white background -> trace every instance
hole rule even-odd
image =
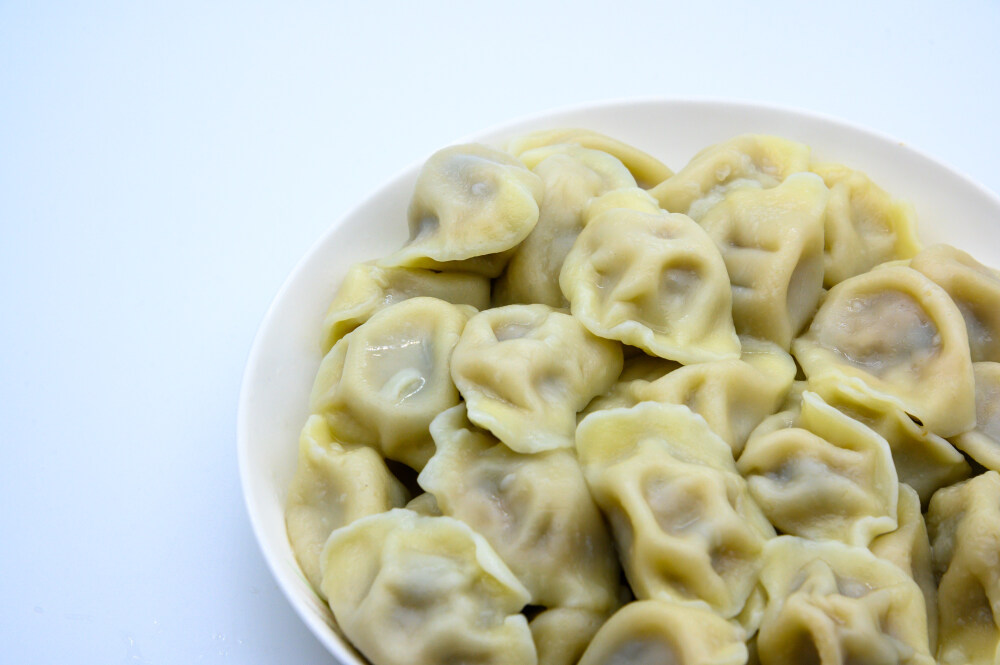
[[[235,413],[242,368],[259,320],[291,267],[325,228],[393,173],[461,136],[523,114],[585,101],[634,96],[719,97],[787,105],[831,114],[893,135],[1000,191],[1000,46],[1000,2],[991,1],[583,3],[207,2],[54,4],[0,1],[0,655],[4,663],[329,663],[330,657],[301,623],[273,582],[255,543],[242,502],[235,455]]]

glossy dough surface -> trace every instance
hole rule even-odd
[[[920,248],[914,208],[888,194],[856,166],[826,162],[797,140],[761,134],[744,134],[705,148],[676,172],[641,148],[589,129],[543,129],[496,146],[458,144],[432,154],[418,174],[408,210],[409,239],[396,252],[347,267],[326,313],[316,312],[322,352],[284,511],[294,562],[356,650],[375,665],[1000,665],[1000,273],[947,244]]]

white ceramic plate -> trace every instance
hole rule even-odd
[[[239,405],[237,434],[240,471],[249,517],[266,560],[291,604],[323,644],[343,665],[363,663],[337,630],[328,608],[316,597],[300,573],[286,536],[282,509],[296,463],[298,434],[305,420],[310,389],[320,360],[320,331],[322,318],[344,273],[353,263],[386,255],[401,245],[407,237],[406,208],[420,164],[416,164],[394,177],[328,230],[294,269],[267,312],[250,353]],[[541,128],[585,127],[611,135],[655,155],[676,171],[698,150],[741,133],[771,133],[808,143],[817,159],[841,162],[866,172],[887,191],[914,204],[918,214],[920,235],[926,244],[944,241],[964,249],[985,264],[1000,267],[1000,244],[994,240],[1000,218],[1000,198],[967,177],[892,138],[813,113],[732,102],[647,99],[593,104],[539,114],[464,139],[490,143]]]

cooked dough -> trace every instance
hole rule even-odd
[[[795,664],[842,665],[848,663],[918,665],[935,665],[929,650],[924,602],[920,590],[910,577],[893,564],[878,558],[866,549],[831,541],[814,542],[783,535],[769,542],[765,548],[761,577],[769,598],[757,643],[761,665],[788,665]]]
[[[400,250],[380,261],[379,265],[467,271],[494,277],[499,275],[510,256],[510,251],[526,238],[537,223],[544,187],[541,180],[511,155],[483,145],[471,144],[447,148],[436,153],[426,162],[418,177],[408,213],[410,241]]]
[[[875,394],[893,399],[903,410],[939,436],[948,437],[971,429],[975,423],[975,391],[968,340],[962,315],[946,292],[916,270],[901,266],[891,266],[876,269],[843,282],[831,289],[807,332],[793,343],[793,353],[810,380],[817,380],[828,374],[860,378]]]
[[[405,509],[398,509],[364,518],[334,532],[322,552],[323,589],[338,624],[348,638],[371,661],[380,665],[453,665],[458,662],[480,665],[536,665],[537,657],[528,624],[520,611],[531,597],[487,542],[462,522],[448,517],[427,517]]]
[[[976,389],[976,425],[974,429],[959,435],[953,439],[954,445],[988,469],[1000,472],[1000,363],[982,362],[973,364]]]
[[[937,492],[932,499],[927,516],[927,525],[931,540],[935,571],[939,579],[938,594],[939,628],[937,657],[940,665],[993,665],[1000,662],[1000,521],[1000,473],[989,471],[972,479]]]
[[[424,269],[385,268],[369,263],[360,263],[353,266],[348,272],[329,308],[323,323],[323,352],[328,352],[336,342],[385,307],[416,296],[430,296],[455,304],[468,304],[479,310],[488,308],[490,303],[490,281],[481,275],[458,272],[448,272],[440,273]]]
[[[469,318],[475,311],[472,307],[455,305],[430,297],[415,297],[384,309],[335,344],[321,364],[311,395],[311,412],[325,416],[334,437],[342,442],[372,445],[385,456],[420,470],[433,453],[429,424],[437,414],[459,402],[459,394],[450,377],[450,357]]]
[[[659,600],[646,600],[631,603],[619,610],[600,629],[580,661],[579,665],[745,665],[748,656],[743,630],[704,607],[690,606]]]
[[[724,261],[711,239],[702,228],[684,215],[624,208],[608,208],[590,219],[565,259],[560,277],[560,286],[570,303],[572,314],[596,335],[639,347],[650,354],[684,363],[739,357],[740,344],[733,325],[731,291]]]
[[[728,619],[740,613],[755,586],[763,542],[775,533],[748,493],[746,484],[736,471],[729,446],[709,430],[704,420],[683,406],[646,402],[629,409],[618,408],[592,413],[580,423],[577,433],[577,451],[593,496],[610,523],[626,575],[637,599],[655,598],[685,602],[703,602]]]
[[[574,317],[544,305],[509,305],[488,310],[473,317],[464,330],[451,359],[452,378],[467,403],[469,420],[489,430],[506,445],[518,452],[531,453],[558,448],[572,448],[577,414],[593,397],[608,390],[622,369],[621,345],[591,334]]]
[[[579,608],[603,611],[614,606],[621,571],[605,523],[588,490],[580,465],[569,449],[532,454],[517,453],[468,421],[464,404],[441,413],[430,426],[437,450],[417,479],[422,488],[434,496],[443,514],[460,519],[486,538],[532,595],[534,604],[550,608]]]

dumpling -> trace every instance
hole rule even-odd
[[[772,189],[738,188],[730,192],[706,213],[699,222],[716,244],[724,259],[732,286],[733,319],[737,333],[771,341],[788,351],[792,340],[812,318],[823,290],[824,217],[829,191],[817,175],[805,173],[791,175]]]
[[[869,548],[875,555],[894,564],[913,579],[919,587],[924,598],[927,617],[927,628],[931,654],[935,652],[936,647],[938,614],[937,609],[937,586],[933,571],[929,539],[921,508],[920,499],[915,490],[904,484],[900,484],[897,507],[899,527],[894,531],[874,538]]]
[[[490,306],[490,281],[481,275],[458,272],[446,272],[440,273],[421,269],[383,268],[370,263],[361,263],[353,266],[346,275],[324,319],[323,326],[323,352],[327,353],[337,341],[366,321],[375,313],[392,304],[417,296],[430,296],[456,304],[468,304],[480,310]]]
[[[459,394],[451,380],[449,360],[469,317],[476,312],[472,307],[451,304],[434,298],[416,297],[385,308],[334,345],[321,364],[311,395],[311,412],[325,416],[334,438],[342,442],[372,445],[385,456],[420,470],[433,453],[433,442],[428,428],[436,414],[459,403]]]
[[[466,523],[489,542],[531,594],[535,606],[606,610],[614,604],[621,572],[602,515],[592,499],[574,453],[566,449],[533,454],[516,453],[488,433],[473,426],[467,419],[464,404],[441,413],[430,426],[437,450],[417,479],[421,487],[434,496],[443,513]]]
[[[969,476],[971,470],[963,455],[950,443],[917,423],[902,410],[897,402],[874,392],[859,378],[828,375],[809,381],[809,388],[820,395],[826,402],[843,413],[867,426],[886,439],[891,452],[899,481],[908,485],[918,492],[922,504],[926,505],[932,495],[937,489],[960,481]]]
[[[504,272],[494,285],[494,301],[500,305],[519,303],[540,303],[563,308],[567,303],[559,287],[558,280],[563,261],[584,224],[583,212],[590,200],[609,191],[636,186],[635,180],[621,162],[607,153],[570,144],[535,149],[521,155],[522,161],[540,177],[545,187],[538,222],[531,234],[517,247]]]
[[[458,270],[478,273],[491,277],[499,275],[510,256],[509,251],[527,237],[537,223],[544,188],[541,179],[511,155],[483,145],[471,144],[450,147],[436,153],[426,161],[418,177],[408,212],[410,239],[404,247],[379,262],[380,266]]]
[[[602,612],[580,609],[555,608],[545,610],[530,620],[529,624],[535,643],[538,654],[538,665],[577,665],[594,636],[607,619],[609,612]]]
[[[685,215],[643,211],[626,208],[611,208],[603,211],[588,222],[565,259],[560,277],[560,287],[570,303],[572,312],[593,334],[639,347],[649,354],[686,363],[739,357],[740,344],[733,325],[731,292],[725,264],[715,245],[703,229]]]
[[[893,564],[878,558],[866,549],[831,541],[814,542],[783,535],[766,544],[761,575],[769,600],[757,639],[758,654],[761,665],[826,665],[863,664],[934,665],[929,649],[924,601],[919,589],[910,577]]]
[[[302,570],[313,589],[319,591],[322,579],[320,569],[320,553],[331,532],[360,518],[402,506],[406,500],[406,490],[387,468],[384,461],[375,450],[362,446],[346,448],[331,437],[328,426],[323,418],[315,415],[309,418],[300,435],[298,465],[289,489],[285,510],[286,526],[291,547]]]
[[[755,587],[763,542],[775,533],[749,495],[744,481],[736,471],[729,446],[709,430],[704,420],[683,406],[646,402],[629,409],[614,409],[592,413],[580,423],[577,433],[577,451],[591,492],[611,525],[622,564],[635,596],[641,599],[655,598],[689,603],[704,602],[727,619],[739,614]]]
[[[973,362],[987,361],[1000,362],[1000,273],[981,264],[961,250],[945,245],[936,245],[922,251],[911,260],[910,267],[922,273],[944,289],[950,295],[962,314],[966,325]]]
[[[729,444],[735,457],[740,454],[750,433],[763,419],[777,410],[791,386],[796,369],[792,357],[773,343],[743,337],[741,359],[722,360],[683,366],[652,380],[641,378],[622,380],[605,395],[588,405],[588,411],[618,407],[630,407],[645,401],[685,405],[705,419],[711,430]]]
[[[578,665],[745,665],[748,655],[743,629],[705,608],[657,600],[644,600],[628,604],[615,613],[599,630]]]
[[[748,187],[768,189],[776,186],[791,174],[808,170],[810,150],[807,145],[774,136],[748,134],[739,136],[701,151],[680,171],[650,191],[666,211],[685,214],[698,221],[732,190]]]
[[[572,448],[577,414],[594,397],[609,389],[622,369],[622,351],[619,344],[592,335],[573,317],[542,304],[499,307],[479,313],[469,321],[452,355],[451,371],[454,382],[467,404],[469,420],[488,430],[516,452],[531,453],[558,448]]]
[[[663,181],[672,175],[672,171],[656,158],[632,146],[594,131],[585,129],[565,128],[567,129],[541,130],[513,139],[506,147],[511,154],[521,157],[525,152],[547,146],[562,144],[572,144],[609,154],[623,163],[640,186],[647,189]]]
[[[752,434],[736,466],[747,480],[751,494],[772,524],[781,532],[814,540],[831,539],[866,547],[875,536],[897,529],[897,477],[887,442],[871,430],[829,406],[813,393],[805,392],[801,410],[790,428],[773,428],[767,420]]]
[[[953,439],[954,445],[967,454],[984,467],[1000,472],[1000,363],[982,362],[973,364],[976,388],[976,426],[973,430],[961,434]]]
[[[901,265],[879,268],[842,282],[829,291],[807,333],[793,342],[793,353],[810,381],[818,380],[825,374],[859,378],[874,393],[891,399],[931,431],[945,438],[970,429],[975,425],[975,390],[968,341],[962,316],[946,292],[919,272]]]
[[[937,492],[932,499],[927,516],[927,525],[931,540],[935,571],[939,578],[938,593],[939,627],[937,657],[940,665],[993,665],[1000,662],[1000,473],[989,471],[972,479]]]
[[[531,597],[486,541],[462,522],[448,517],[426,517],[405,509],[396,510],[364,518],[334,532],[323,549],[323,588],[338,624],[348,638],[371,661],[379,665],[451,665],[459,663],[482,665],[536,665],[537,654],[525,616],[519,613]]]
[[[842,281],[865,272],[882,263],[893,260],[910,258],[920,250],[920,244],[916,234],[914,213],[911,206],[894,200],[864,174],[839,164],[814,164],[809,169],[822,177],[830,191],[825,227],[825,286],[829,288]]]

